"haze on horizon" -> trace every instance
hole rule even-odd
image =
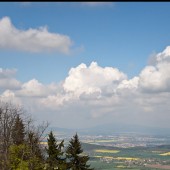
[[[45,3],[41,2],[24,3],[8,2],[0,2],[0,9],[0,100],[5,101],[10,101],[25,108],[37,122],[47,121],[53,126],[69,128],[82,128],[91,127],[104,124],[132,124],[146,126],[165,128],[170,128],[170,24],[166,21],[170,16],[170,3],[152,2],[105,2],[101,3],[79,2],[70,3],[54,2]]]

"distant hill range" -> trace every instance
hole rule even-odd
[[[165,150],[165,152],[170,149],[170,145],[166,145],[150,146],[145,147],[143,146],[138,146],[130,148],[124,148],[109,146],[98,145],[94,144],[82,143],[82,146],[83,150],[87,151],[91,151],[96,149],[111,150],[125,150],[123,151],[128,150],[138,150],[136,151],[147,150],[145,149],[150,150]]]
[[[129,125],[111,124],[104,124],[106,125],[101,125],[90,128],[86,128],[82,129],[81,128],[77,129],[69,129],[65,128],[53,127],[50,128],[51,130],[66,134],[73,134],[77,132],[78,133],[82,135],[110,135],[124,133],[128,133],[152,135],[170,135],[170,128],[166,128],[150,127],[143,126],[137,125]]]

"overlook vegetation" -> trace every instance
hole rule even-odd
[[[43,135],[48,126],[48,123],[43,123],[39,126],[35,126],[32,119],[26,115],[23,109],[15,106],[10,103],[1,102],[0,105],[0,164],[1,170],[52,170],[56,169],[61,170],[90,170],[94,169],[89,167],[91,166],[87,164],[89,157],[83,153],[83,150],[77,134],[69,141],[69,144],[65,149],[64,144],[64,139],[60,142],[57,141],[52,131],[47,136]],[[46,137],[47,137],[48,143],[47,147],[43,147],[41,143],[45,137]]]

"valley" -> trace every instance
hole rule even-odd
[[[89,155],[90,159],[89,164],[97,170],[113,170],[111,169],[118,170],[124,169],[126,170],[130,169],[139,170],[170,169],[170,136],[160,135],[154,135],[130,133],[117,133],[110,135],[100,134],[102,135],[86,135],[80,134],[79,136],[82,143],[82,147],[86,155]],[[65,146],[67,146],[69,140],[73,132],[56,132],[55,134],[59,140],[64,138],[65,142]]]

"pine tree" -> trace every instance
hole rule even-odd
[[[68,159],[69,159],[68,167],[72,170],[93,170],[93,168],[90,168],[90,165],[87,165],[87,161],[89,160],[89,156],[87,156],[83,155],[83,150],[81,146],[81,144],[78,137],[77,132],[69,142],[69,144],[66,150],[66,154]]]
[[[26,169],[33,170],[39,170],[43,168],[43,161],[42,152],[40,149],[39,145],[39,141],[36,137],[35,133],[31,132],[31,131],[27,134],[26,135],[25,127],[23,121],[20,117],[21,116],[17,115],[12,129],[12,144],[9,148],[9,159],[8,163],[10,168],[13,169],[28,170]]]
[[[24,143],[25,129],[23,122],[24,121],[20,118],[19,114],[18,114],[15,121],[12,131],[12,136],[13,144],[18,145],[22,144]]]
[[[63,170],[67,168],[66,167],[65,158],[62,158],[64,153],[63,151],[62,153],[62,149],[64,146],[64,139],[61,143],[57,144],[57,142],[52,132],[52,130],[48,136],[48,140],[47,138],[48,144],[48,148],[46,148],[48,156],[47,161],[47,162],[49,166],[49,170],[52,170],[56,168]]]

